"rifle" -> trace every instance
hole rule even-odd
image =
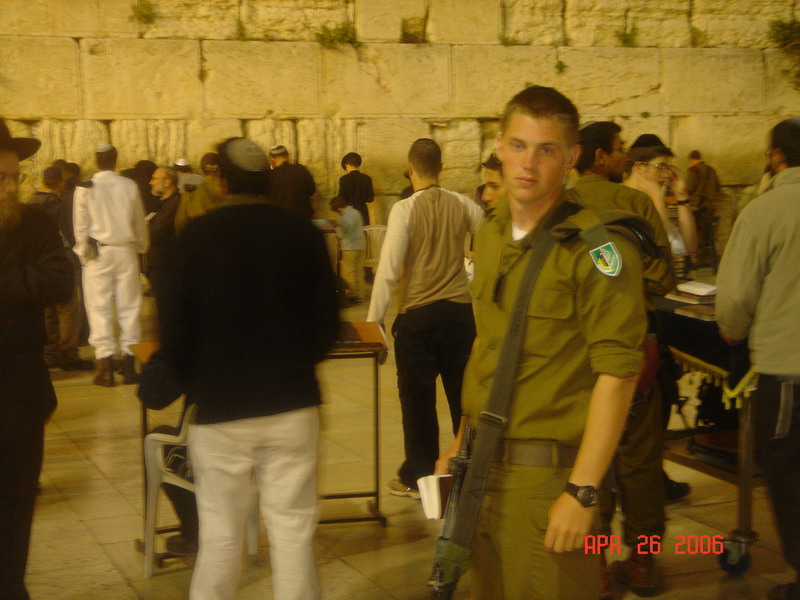
[[[463,571],[456,573],[448,563],[446,556],[451,545],[451,538],[457,518],[458,502],[470,457],[471,444],[470,440],[472,427],[467,418],[463,439],[458,454],[449,460],[452,479],[452,486],[447,501],[440,533],[436,541],[432,574],[428,583],[431,588],[431,600],[448,600],[452,598],[459,578]],[[467,564],[469,559],[467,555]]]

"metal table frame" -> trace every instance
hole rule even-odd
[[[342,352],[335,349],[326,358],[330,360],[335,360],[365,358],[371,358],[373,362],[372,374],[373,380],[373,432],[374,484],[372,489],[364,491],[324,494],[319,497],[323,500],[358,498],[372,498],[368,503],[369,514],[364,516],[322,519],[318,523],[325,524],[378,521],[385,528],[387,520],[380,510],[380,496],[379,492],[380,476],[380,415],[379,392],[379,366],[386,351],[385,349],[362,350]]]
[[[750,565],[748,547],[758,540],[758,534],[752,530],[752,487],[764,485],[760,478],[756,478],[753,454],[754,450],[752,423],[753,416],[750,392],[755,383],[756,376],[751,370],[732,391],[726,384],[728,372],[718,367],[671,347],[671,352],[676,361],[688,372],[697,372],[722,382],[724,397],[739,407],[739,423],[737,451],[737,470],[735,474],[686,453],[682,453],[668,447],[664,451],[664,458],[738,486],[737,499],[737,526],[724,541],[724,552],[718,556],[720,567],[730,574],[737,575],[744,573]]]

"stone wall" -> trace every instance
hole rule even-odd
[[[779,50],[769,47],[769,21],[800,16],[800,2],[783,0],[661,0],[656,10],[649,0],[213,0],[153,0],[151,11],[142,0],[6,0],[0,4],[0,111],[16,133],[37,135],[44,149],[25,166],[34,182],[48,162],[61,156],[91,170],[94,145],[111,141],[120,149],[120,168],[145,158],[164,164],[185,155],[194,163],[220,139],[245,134],[267,147],[280,142],[311,169],[324,196],[336,193],[341,155],[352,150],[362,153],[385,210],[406,184],[402,176],[407,148],[416,137],[431,136],[443,146],[445,166],[443,185],[471,193],[479,182],[479,162],[489,153],[503,104],[530,82],[555,86],[575,101],[584,120],[612,119],[622,124],[627,141],[644,132],[657,133],[671,145],[682,167],[689,150],[700,148],[728,186],[755,183],[761,171],[767,131],[779,119],[800,113],[800,95],[785,74],[787,63]]]

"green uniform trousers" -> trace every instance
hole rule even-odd
[[[555,499],[562,493],[571,469],[563,469],[494,464],[491,471],[473,544],[473,553],[468,579],[472,598],[483,600],[597,600],[600,586],[600,555],[585,554],[583,548],[567,553],[546,552],[543,541],[548,521],[548,512]]]
[[[623,537],[625,544],[635,549],[640,535],[651,536],[663,536],[665,525],[665,505],[662,469],[663,438],[661,393],[657,385],[653,385],[640,401],[633,403],[613,464],[617,490],[624,520]],[[600,491],[601,534],[610,534],[616,499],[612,491],[603,485]]]

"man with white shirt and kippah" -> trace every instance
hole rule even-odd
[[[114,386],[114,355],[119,349],[123,363],[123,383],[132,384],[138,382],[131,345],[139,342],[140,334],[139,316],[142,300],[139,278],[139,254],[148,253],[149,239],[142,201],[137,185],[131,180],[116,174],[117,151],[111,144],[104,144],[96,148],[96,159],[99,170],[90,181],[77,185],[74,198],[74,227],[76,243],[74,250],[83,264],[83,283],[85,303],[90,327],[89,342],[94,348],[99,367],[93,383],[108,387]],[[114,313],[120,329],[117,340],[114,329]]]

